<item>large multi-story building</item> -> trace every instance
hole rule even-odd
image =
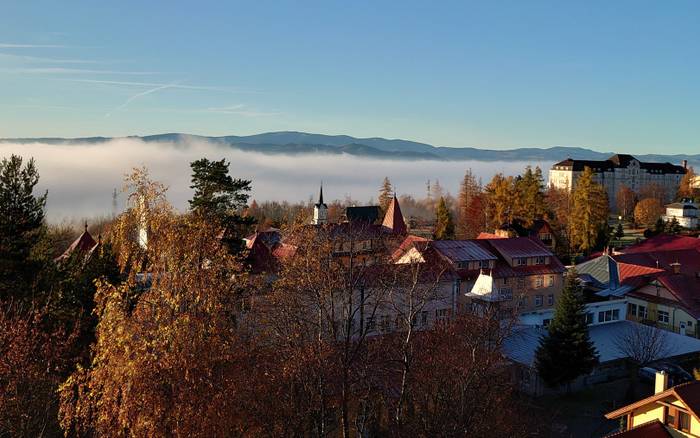
[[[553,165],[549,173],[549,184],[555,187],[569,190],[573,188],[586,167],[591,168],[594,173],[594,180],[600,184],[606,189],[610,203],[614,204],[617,191],[623,185],[637,192],[649,185],[654,184],[665,190],[669,199],[675,195],[681,180],[687,171],[687,163],[676,165],[669,163],[657,163],[641,162],[632,156],[624,154],[616,154],[604,161],[590,160],[576,160],[569,158]]]

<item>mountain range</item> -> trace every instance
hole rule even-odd
[[[356,156],[386,159],[459,161],[464,160],[491,161],[558,161],[568,158],[594,160],[604,160],[616,152],[601,152],[579,147],[558,146],[543,148],[518,148],[506,150],[485,149],[469,147],[439,147],[424,143],[398,139],[373,138],[360,138],[344,135],[327,135],[288,131],[242,136],[204,136],[176,133],[125,137],[141,140],[146,143],[172,143],[181,147],[200,140],[240,150],[268,154],[290,155],[309,154],[348,154]],[[0,143],[31,143],[96,145],[116,139],[109,137],[53,138],[26,138],[0,139]],[[634,154],[640,161],[680,163],[686,159],[692,165],[700,167],[700,154],[685,155],[681,154]]]

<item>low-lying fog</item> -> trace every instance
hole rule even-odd
[[[252,180],[253,189],[251,198],[259,201],[270,200],[304,201],[317,196],[319,183],[323,180],[325,200],[352,198],[364,203],[375,198],[384,176],[388,176],[399,193],[423,197],[426,191],[426,180],[438,180],[445,191],[456,194],[465,171],[469,168],[486,183],[497,172],[512,175],[520,173],[526,165],[541,166],[546,171],[552,162],[494,162],[464,161],[458,162],[381,160],[344,155],[309,155],[287,156],[244,152],[204,142],[192,143],[185,147],[167,143],[145,143],[137,139],[118,139],[106,143],[94,145],[0,144],[0,156],[7,157],[14,153],[27,158],[34,157],[40,173],[40,189],[49,191],[47,210],[49,220],[56,222],[112,214],[112,192],[116,187],[120,192],[124,174],[134,167],[144,165],[150,169],[152,177],[169,185],[168,198],[177,208],[184,210],[191,195],[189,163],[199,158],[219,159],[226,158],[231,162],[230,170],[234,177]],[[119,194],[119,209],[123,208],[124,195]]]

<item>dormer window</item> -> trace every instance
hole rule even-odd
[[[535,264],[540,265],[541,265],[545,264],[546,260],[547,259],[543,256],[537,256],[536,259]]]
[[[522,266],[527,265],[527,258],[516,258],[515,261],[515,266]]]

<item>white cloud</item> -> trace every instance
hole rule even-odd
[[[106,143],[94,145],[71,144],[55,145],[38,143],[26,144],[0,144],[0,157],[7,157],[12,153],[35,158],[41,176],[40,189],[49,189],[48,214],[52,221],[111,213],[111,191],[122,186],[123,175],[135,166],[146,165],[151,170],[152,176],[170,187],[168,197],[178,209],[184,210],[191,195],[189,163],[201,157],[230,160],[232,176],[253,180],[253,197],[258,200],[304,201],[317,194],[319,181],[324,180],[324,194],[329,199],[342,199],[347,195],[363,202],[375,197],[384,176],[388,176],[398,189],[399,194],[412,194],[419,197],[424,196],[426,180],[439,180],[443,187],[455,194],[466,169],[471,168],[477,176],[487,181],[496,172],[515,174],[521,172],[526,164],[539,165],[545,169],[552,163],[484,162],[394,161],[362,158],[345,155],[307,155],[289,156],[242,152],[225,146],[196,141],[183,147],[167,143],[145,143],[137,139],[116,139]]]

